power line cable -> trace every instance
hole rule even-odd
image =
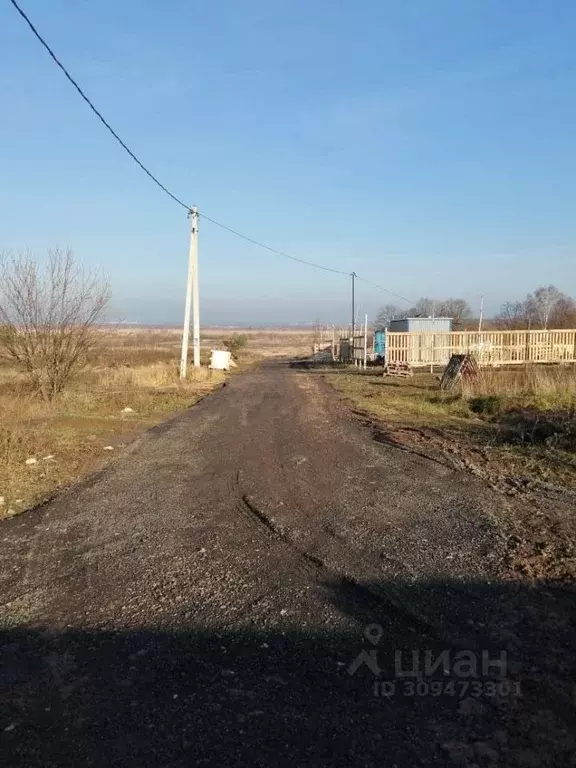
[[[416,302],[392,291],[391,291],[356,274],[356,279],[361,281],[395,297],[415,306]]]
[[[171,198],[186,210],[190,210],[190,206],[187,205],[180,199],[166,188],[153,173],[151,173],[131,150],[110,125],[57,57],[51,48],[37,30],[29,18],[15,0],[9,0],[29,27],[32,32],[51,57],[93,112],[122,147],[151,180]]]
[[[105,127],[138,166],[158,187],[174,201],[186,210],[191,212],[191,207],[170,191],[138,158],[110,125],[66,68],[61,62],[46,41],[40,34],[28,16],[15,0],[9,0],[30,29],[34,35],[81,97]],[[213,224],[250,243],[282,257],[328,272],[348,276],[352,273],[347,272],[322,265],[297,257],[269,246],[227,226],[200,212],[200,216]],[[356,278],[385,292],[409,303],[414,302],[365,279],[356,274]]]
[[[322,265],[297,257],[276,249],[241,233],[215,220],[200,212],[199,216],[234,235],[239,237],[257,246],[267,250],[275,254],[312,267],[329,272],[346,276],[350,276],[350,273]]]
[[[9,0],[26,23],[34,35],[92,111],[121,146],[152,181],[173,200],[189,212],[192,208],[170,191],[137,157],[103,116],[70,73],[58,58],[52,49],[36,28],[28,16],[15,0]],[[348,273],[305,260],[280,251],[243,234],[203,214],[199,214],[204,218],[219,227],[253,244],[278,255],[328,272],[347,275]]]

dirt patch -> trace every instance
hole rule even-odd
[[[576,578],[576,490],[547,480],[545,471],[539,477],[538,466],[532,450],[530,457],[507,450],[491,431],[473,432],[444,428],[401,426],[376,419],[367,411],[355,409],[354,413],[371,431],[374,440],[435,461],[457,470],[469,472],[485,481],[488,487],[507,497],[500,519],[507,541],[506,562],[512,576],[517,577],[558,582],[573,582]],[[573,465],[565,468],[569,479],[573,481]],[[563,455],[558,453],[558,462],[563,461]],[[532,471],[527,473],[527,466],[532,466]],[[545,462],[552,460],[548,454]]]
[[[498,437],[501,442],[507,442],[512,444],[536,446],[543,445],[548,448],[576,454],[576,419],[573,407],[569,410],[548,410],[544,411],[534,408],[519,408],[511,409],[502,414],[498,420]]]

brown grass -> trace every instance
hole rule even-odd
[[[90,367],[145,364],[163,362],[177,364],[179,360],[181,333],[181,329],[126,327],[120,327],[112,329],[100,328],[101,343],[92,353],[90,359]],[[293,357],[311,354],[314,334],[312,329],[265,329],[201,328],[201,344],[203,358],[207,361],[211,348],[223,349],[224,341],[237,333],[247,337],[247,344],[242,353],[242,358]]]
[[[141,432],[175,412],[189,407],[223,380],[223,374],[209,371],[207,367],[195,370],[190,365],[185,383],[179,380],[179,367],[181,333],[180,329],[127,328],[100,329],[100,342],[90,355],[88,366],[78,374],[69,387],[51,404],[44,403],[30,394],[25,378],[9,365],[0,366],[0,518],[17,514],[38,503],[80,476],[100,467]],[[248,347],[240,353],[240,367],[247,366],[264,357],[308,355],[311,351],[312,330],[275,329],[271,330],[242,330],[248,337]],[[202,329],[202,362],[205,367],[212,348],[222,348],[223,340],[233,335],[235,328]],[[35,463],[26,465],[26,459],[36,459]],[[127,407],[133,411],[121,413]],[[104,450],[112,445],[113,451]]]
[[[498,411],[504,411],[514,407],[536,409],[540,411],[559,410],[574,410],[576,403],[576,366],[556,366],[535,365],[514,369],[482,369],[477,377],[464,380],[460,389],[452,393],[444,393],[440,391],[438,378],[428,373],[415,373],[413,377],[405,379],[382,376],[381,369],[375,368],[364,372],[356,369],[346,369],[337,373],[326,373],[336,388],[369,406],[379,415],[395,421],[406,420],[426,425],[448,423],[469,419],[483,409],[471,409],[470,405],[475,403],[480,405],[482,400],[493,403]]]
[[[428,374],[416,374],[410,379],[384,378],[378,369],[361,373],[355,369],[325,373],[331,384],[358,407],[382,420],[392,431],[407,427],[427,433],[444,434],[448,441],[466,451],[473,445],[490,451],[488,458],[504,472],[507,466],[510,473],[523,474],[568,487],[576,487],[576,368],[572,366],[536,366],[513,370],[485,369],[476,379],[464,382],[461,392],[441,393],[438,378]]]
[[[465,397],[476,397],[484,395],[500,395],[508,397],[533,398],[541,399],[543,403],[559,404],[568,401],[576,396],[576,372],[574,366],[534,365],[507,370],[488,368],[482,369],[477,378],[464,381],[463,386],[463,393]]]

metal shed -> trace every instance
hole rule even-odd
[[[413,333],[450,333],[452,330],[452,318],[446,317],[410,317],[399,320],[392,320],[388,329],[390,332]]]

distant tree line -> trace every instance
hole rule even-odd
[[[489,322],[490,326],[505,330],[546,329],[559,328],[576,328],[576,301],[552,285],[538,287],[523,300],[503,304],[498,315]],[[472,320],[472,311],[468,303],[463,299],[432,299],[423,296],[413,307],[404,310],[393,304],[385,304],[378,312],[375,323],[376,330],[388,328],[391,321],[411,317],[452,317],[454,330],[460,330],[466,327],[467,322]]]
[[[499,328],[507,330],[568,328],[576,328],[576,302],[553,285],[538,287],[533,293],[529,293],[523,301],[507,302],[502,305],[499,315],[495,319]]]
[[[407,309],[402,309],[393,304],[386,304],[379,311],[375,323],[377,329],[387,328],[392,320],[404,319],[408,317],[453,317],[453,325],[455,329],[461,328],[473,314],[466,300],[450,298],[440,300],[423,297],[418,300],[414,306]]]

